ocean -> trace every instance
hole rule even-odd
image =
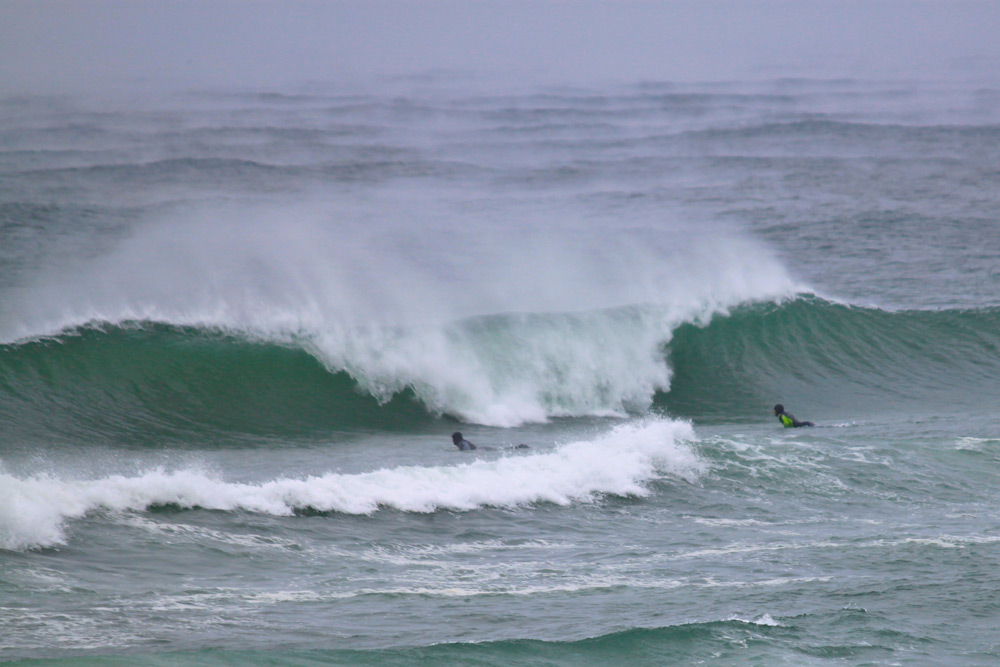
[[[502,84],[443,70],[420,76],[270,88],[208,87],[117,94],[7,94],[0,98],[0,660],[26,665],[690,665],[986,665],[1000,663],[1000,119],[1000,88],[974,79],[772,79],[682,83]],[[783,429],[771,411],[777,402],[815,428]],[[450,441],[456,430],[479,448],[462,453]]]

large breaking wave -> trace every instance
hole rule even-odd
[[[470,318],[439,327],[373,327],[327,335],[266,339],[212,329],[140,322],[74,328],[52,337],[1,346],[0,384],[3,427],[12,439],[76,439],[88,434],[131,442],[212,432],[295,436],[332,430],[405,429],[442,417],[502,427],[564,416],[625,416],[658,411],[691,418],[765,419],[767,403],[791,397],[830,409],[856,410],[865,402],[935,401],[939,404],[978,404],[996,394],[1000,365],[1000,309],[895,312],[836,304],[810,295],[783,301],[748,304],[700,321],[673,323],[660,306],[632,307],[571,314],[513,314]]]

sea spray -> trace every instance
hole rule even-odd
[[[675,327],[685,322],[700,322],[743,302],[789,296],[797,287],[769,250],[746,237],[712,225],[692,236],[687,221],[655,221],[602,231],[534,215],[513,222],[486,214],[473,225],[431,201],[425,210],[402,210],[381,201],[379,220],[353,206],[320,200],[282,204],[189,204],[151,213],[129,236],[21,288],[0,304],[0,339],[12,342],[68,333],[87,325],[108,328],[151,324],[190,328],[306,349],[333,373],[347,372],[365,392],[384,402],[410,389],[432,414],[449,414],[467,422],[507,427],[562,416],[619,416],[648,410],[656,393],[669,390],[671,371],[662,353]],[[431,243],[428,228],[445,227]]]
[[[66,522],[99,510],[116,512],[143,511],[159,506],[253,512],[281,516],[310,511],[368,515],[382,508],[424,513],[445,510],[469,511],[481,507],[514,507],[540,503],[568,504],[593,501],[603,495],[646,496],[650,482],[665,475],[680,480],[693,481],[706,471],[706,466],[690,447],[695,435],[689,423],[661,418],[621,424],[595,439],[570,442],[550,450],[536,449],[491,460],[475,459],[448,466],[405,466],[352,474],[327,473],[299,478],[282,477],[259,483],[227,481],[221,476],[196,469],[166,470],[160,467],[134,476],[113,475],[91,479],[69,479],[47,474],[21,478],[0,472],[0,548],[17,550],[66,543]]]

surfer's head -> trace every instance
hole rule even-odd
[[[454,432],[451,437],[452,437],[453,443],[458,447],[464,438],[461,432]]]
[[[774,413],[777,415],[784,412],[784,408],[782,404],[776,404],[774,407]]]

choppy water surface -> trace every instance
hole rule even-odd
[[[588,664],[988,664],[998,660],[1000,445],[995,416],[1000,352],[1000,94],[984,85],[929,82],[825,80],[515,90],[462,85],[444,77],[351,88],[187,92],[141,99],[9,96],[0,103],[0,589],[0,659],[81,663]],[[777,401],[816,428],[783,430],[770,413]],[[454,430],[480,446],[462,454],[449,441]]]

